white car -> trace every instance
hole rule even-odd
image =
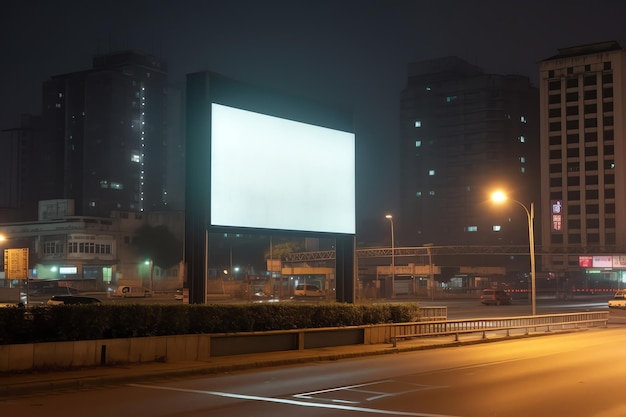
[[[618,290],[615,294],[613,299],[609,300],[608,303],[608,307],[611,308],[626,308],[626,290]]]

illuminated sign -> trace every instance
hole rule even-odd
[[[356,232],[355,205],[355,133],[346,132],[213,103],[211,110],[211,224],[216,226],[305,231],[352,234]],[[256,168],[252,169],[233,169],[233,161],[242,166]]]
[[[5,249],[4,254],[4,263],[5,279],[28,279],[29,248],[21,248],[19,249]]]
[[[553,233],[563,233],[563,216],[562,212],[563,208],[561,200],[551,200],[551,229]]]
[[[77,267],[75,266],[61,266],[59,269],[60,274],[77,274]]]
[[[613,264],[612,256],[593,256],[593,267],[596,268],[611,268]]]
[[[579,256],[579,267],[587,268],[591,268],[593,265],[593,257],[591,256]]]
[[[622,255],[618,255],[620,256],[613,256],[613,268],[626,268],[626,256]]]
[[[626,269],[626,255],[595,255],[593,256],[579,256],[579,267],[584,268],[617,268]]]

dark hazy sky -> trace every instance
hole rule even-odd
[[[399,97],[406,80],[406,69],[409,62],[456,55],[492,73],[527,75],[536,84],[538,77],[538,61],[555,54],[558,48],[615,39],[626,47],[626,0],[511,1],[324,0],[136,0],[119,1],[59,0],[51,1],[5,0],[0,7],[0,41],[1,71],[0,129],[17,127],[20,113],[40,113],[41,82],[51,76],[90,68],[94,54],[127,49],[156,54],[168,62],[171,83],[183,87],[185,74],[199,71],[212,70],[240,80],[351,108],[355,116],[358,152],[359,200],[368,206],[374,218],[395,207],[395,195]]]

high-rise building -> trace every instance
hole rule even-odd
[[[44,135],[40,116],[28,115],[22,115],[19,127],[0,131],[0,185],[0,223],[6,222],[31,220],[37,218],[38,203],[39,199],[47,199],[45,195],[47,188],[42,186],[42,178],[38,173],[41,161],[36,161],[33,157],[34,153],[39,151],[38,147]]]
[[[47,190],[48,198],[74,199],[76,215],[109,217],[112,211],[146,211],[163,210],[166,204],[167,110],[167,68],[164,62],[153,56],[130,51],[95,56],[92,69],[79,72],[54,76],[43,84],[43,117],[46,127],[50,129],[48,137],[37,150],[36,156],[40,164],[38,175],[42,178],[42,187]]]
[[[482,245],[528,245],[528,224],[526,211],[514,204],[496,208],[490,200],[490,194],[497,188],[507,192],[509,197],[527,206],[539,199],[539,184],[538,91],[525,76],[487,74],[477,67],[455,57],[439,59],[409,64],[408,84],[402,93],[401,110],[401,212],[395,218],[401,246],[429,244],[453,246]]]
[[[559,49],[558,54],[540,62],[542,205],[540,212],[545,226],[542,231],[543,251],[549,254],[543,256],[544,268],[565,275],[584,277],[586,273],[594,272],[594,278],[602,277],[607,282],[620,280],[626,264],[621,265],[619,260],[626,255],[626,134],[626,124],[624,119],[626,92],[626,53],[615,41]]]

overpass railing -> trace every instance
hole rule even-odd
[[[391,342],[395,348],[399,340],[421,337],[431,337],[453,335],[458,342],[460,334],[481,333],[483,338],[487,338],[487,332],[505,331],[508,337],[511,330],[522,330],[526,335],[530,332],[575,329],[591,327],[606,327],[608,322],[608,311],[585,312],[543,315],[480,319],[471,319],[402,323],[393,325]]]

